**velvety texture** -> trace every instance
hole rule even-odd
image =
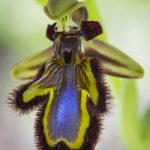
[[[66,78],[65,85],[63,85],[63,90],[59,90],[61,91],[58,93],[56,98],[54,102],[53,103],[50,113],[49,120],[49,133],[55,141],[56,140],[60,138],[64,138],[70,142],[74,141],[77,137],[78,132],[80,123],[80,110],[79,91],[74,81],[75,75],[75,69],[69,66],[66,68],[66,72],[65,76]]]

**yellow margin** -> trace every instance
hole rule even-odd
[[[63,142],[71,149],[79,149],[82,145],[85,139],[84,138],[84,137],[86,133],[87,128],[89,127],[90,121],[90,117],[88,113],[86,104],[87,98],[87,91],[85,90],[81,90],[81,117],[79,130],[77,139],[73,142],[70,143],[70,142],[63,138],[61,138],[55,141],[50,137],[49,130],[48,125],[49,127],[48,118],[50,110],[54,95],[54,91],[55,90],[51,91],[50,97],[47,105],[45,111],[43,119],[44,132],[46,139],[48,145],[52,147],[53,147],[59,142]]]
[[[70,143],[70,142],[63,138],[61,138],[56,141],[55,141],[50,137],[49,130],[48,126],[49,126],[48,120],[49,116],[49,114],[52,102],[54,99],[54,97],[55,87],[54,87],[43,89],[38,88],[38,84],[33,84],[24,92],[23,97],[24,102],[29,102],[29,101],[37,96],[41,96],[50,93],[50,96],[44,113],[43,120],[44,131],[43,131],[45,135],[47,143],[49,146],[53,147],[59,142],[63,141],[69,148],[74,149],[79,149],[82,145],[85,139],[84,138],[86,131],[89,126],[90,122],[90,117],[88,113],[86,104],[87,100],[87,91],[82,89],[80,92],[81,92],[81,117],[79,130],[77,139],[73,142]]]

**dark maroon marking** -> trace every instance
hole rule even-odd
[[[64,59],[66,64],[70,64],[71,63],[72,53],[73,52],[70,52],[64,51],[63,55],[64,53]]]
[[[83,21],[81,24],[81,29],[83,36],[85,39],[86,40],[88,41],[103,33],[103,31],[102,27],[99,22],[95,21]]]
[[[69,33],[67,34],[62,32],[58,32],[60,36],[61,33],[62,37],[66,38],[67,37],[74,36],[72,37],[79,35],[76,33]]]
[[[48,25],[46,32],[46,36],[49,40],[54,41],[55,40],[54,36],[56,23],[52,24],[54,25]]]
[[[60,34],[64,37],[71,36],[76,36],[80,33],[70,33],[66,34],[62,32],[56,32],[55,29],[56,23],[52,24],[54,25],[48,25],[47,28],[46,32],[46,36],[49,40],[54,41]],[[82,36],[82,34],[81,32],[79,36]]]

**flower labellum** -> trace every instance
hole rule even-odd
[[[8,105],[20,114],[27,114],[37,108],[37,113],[35,123],[35,131],[36,145],[39,150],[94,150],[100,136],[102,127],[102,122],[104,115],[109,109],[111,96],[110,97],[110,92],[104,78],[104,74],[128,78],[140,78],[143,76],[144,72],[141,66],[128,56],[116,48],[96,38],[99,35],[103,32],[101,25],[96,21],[87,21],[86,19],[87,14],[85,10],[86,3],[74,0],[70,1],[66,0],[49,0],[47,6],[44,7],[45,13],[52,19],[57,20],[57,22],[52,25],[48,25],[46,35],[49,40],[53,41],[53,45],[40,53],[32,57],[26,59],[15,66],[12,71],[12,75],[15,79],[19,79],[23,80],[28,79],[30,81],[20,86],[13,91],[9,99]],[[77,15],[82,14],[81,18]],[[60,11],[55,11],[55,9]]]

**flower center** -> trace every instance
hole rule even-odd
[[[71,15],[68,15],[58,20],[56,25],[58,33],[59,32],[65,31],[68,32],[70,31],[70,27],[78,27],[78,25],[72,20]]]

